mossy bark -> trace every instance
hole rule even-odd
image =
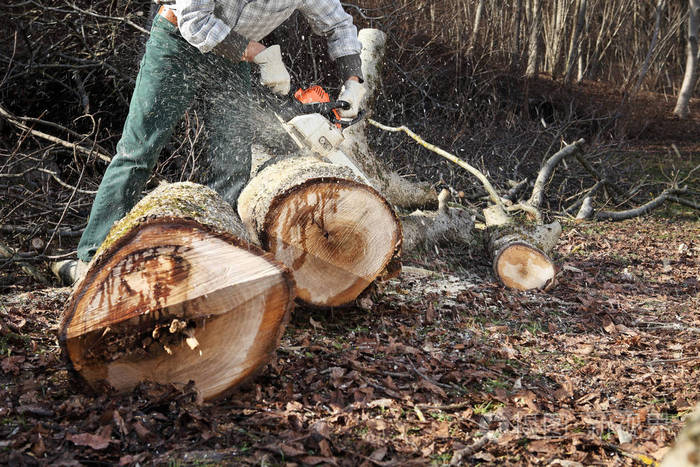
[[[136,204],[128,214],[114,225],[94,256],[98,257],[107,250],[121,237],[137,228],[139,224],[150,219],[171,217],[172,218],[190,219],[214,231],[225,232],[243,240],[248,240],[246,229],[241,225],[240,220],[232,206],[224,202],[216,192],[205,186],[188,182],[179,183],[163,183]]]

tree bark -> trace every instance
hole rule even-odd
[[[674,111],[675,115],[682,119],[687,118],[690,110],[689,105],[697,79],[698,45],[698,28],[700,24],[700,0],[689,0],[688,36],[687,43],[686,64],[683,82],[681,88]]]
[[[526,72],[526,76],[529,78],[535,77],[539,72],[540,52],[540,34],[541,30],[542,14],[539,0],[533,0],[531,16],[532,20],[529,39],[528,50],[528,62]]]
[[[443,190],[438,197],[439,205],[438,210],[426,212],[418,210],[406,216],[400,217],[403,231],[403,252],[407,253],[419,249],[427,250],[439,245],[453,246],[458,245],[469,245],[473,240],[474,216],[467,211],[448,207],[447,202],[449,195],[448,190]]]
[[[576,23],[572,33],[565,76],[565,81],[569,81],[571,79],[573,70],[579,56],[580,56],[581,40],[582,32],[585,24],[587,5],[587,0],[579,0],[578,5],[576,18]]]
[[[472,33],[470,39],[470,43],[469,47],[470,53],[474,49],[478,37],[478,33],[484,8],[484,0],[479,0],[476,10],[473,25]]]
[[[548,39],[546,46],[546,67],[554,79],[559,78],[564,59],[563,55],[565,52],[565,41],[567,25],[566,19],[570,5],[568,0],[555,0],[555,8],[550,19]]]
[[[514,5],[515,10],[513,30],[513,49],[511,61],[511,66],[515,66],[518,63],[521,56],[521,30],[523,7],[523,0],[517,0],[515,6]]]
[[[268,165],[252,179],[240,195],[238,202],[238,212],[253,238],[266,250],[292,270],[300,300],[314,306],[327,307],[341,306],[352,302],[367,286],[384,272],[392,260],[398,257],[402,241],[401,226],[392,208],[378,191],[360,182],[350,169],[321,161],[314,156],[296,156]]]
[[[76,285],[61,322],[58,338],[72,368],[93,388],[107,384],[119,391],[125,391],[146,380],[162,383],[194,383],[202,399],[210,399],[224,394],[260,369],[274,353],[293,304],[294,286],[289,271],[263,251],[247,242],[245,230],[231,207],[210,188],[190,183],[162,184],[140,201],[125,218],[116,224],[90,264],[85,278]]]
[[[631,93],[633,96],[637,93],[650,67],[652,57],[657,45],[662,18],[662,15],[665,8],[666,0],[658,0],[658,2],[655,11],[655,23],[651,41],[643,64],[640,70],[635,84]]]

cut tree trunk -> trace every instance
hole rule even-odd
[[[553,249],[561,233],[561,226],[557,221],[547,225],[527,224],[515,224],[497,205],[484,210],[487,228],[488,249],[493,259],[493,269],[496,276],[505,286],[521,290],[528,290],[548,287],[553,284],[556,272],[555,264],[549,256],[549,252]]]
[[[387,201],[393,205],[408,210],[431,208],[437,207],[437,194],[430,184],[413,182],[404,178],[396,172],[389,169],[370,146],[367,135],[367,124],[364,120],[343,130],[344,140],[340,147],[341,151],[353,161],[371,181],[373,187],[383,194]],[[386,37],[382,31],[375,29],[361,29],[358,34],[358,38],[362,44],[361,56],[364,79],[364,85],[367,91],[365,100],[361,107],[367,111],[367,115],[371,116],[376,92],[381,88],[381,71],[384,58]]]
[[[93,387],[107,384],[119,391],[125,391],[146,380],[162,383],[194,383],[203,400],[222,395],[260,369],[274,353],[293,304],[294,286],[288,270],[269,255],[246,241],[246,233],[234,211],[218,194],[206,187],[190,183],[162,184],[139,202],[126,217],[116,224],[90,264],[85,278],[76,285],[63,317],[58,337],[73,369]]]
[[[308,304],[321,307],[341,306],[352,302],[372,282],[386,270],[392,260],[398,257],[402,240],[401,226],[391,206],[375,189],[359,182],[350,169],[324,162],[312,156],[297,156],[275,162],[262,169],[248,184],[238,199],[238,211],[249,232],[259,244],[292,270],[297,287],[298,298]]]

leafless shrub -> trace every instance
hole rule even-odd
[[[564,144],[583,137],[594,143],[587,157],[593,165],[614,167],[612,146],[618,136],[615,112],[601,112],[594,103],[581,101],[566,83],[524,79],[529,37],[535,37],[545,51],[538,66],[545,75],[562,81],[575,56],[578,73],[584,80],[607,80],[619,84],[623,90],[638,89],[675,93],[682,71],[684,9],[675,2],[668,2],[661,11],[655,3],[626,0],[589,0],[576,54],[571,39],[582,3],[559,0],[539,0],[543,11],[542,30],[531,36],[533,0],[392,0],[358,0],[344,3],[359,27],[377,27],[387,32],[389,40],[383,72],[384,86],[374,104],[376,118],[390,124],[404,124],[487,173],[505,191],[513,183],[533,178],[541,162]],[[40,236],[46,240],[40,252],[32,253],[35,261],[70,252],[85,221],[107,159],[113,154],[126,114],[154,6],[147,0],[24,0],[0,5],[4,23],[0,33],[0,145],[1,234],[19,251],[31,251],[30,239]],[[325,50],[325,40],[314,35],[300,15],[295,15],[265,41],[282,44],[295,85],[323,84],[333,96],[340,86]],[[480,196],[467,175],[405,139],[376,131],[371,137],[377,151],[404,175],[442,184],[473,197]],[[156,169],[150,188],[160,179],[181,180],[192,177],[205,146],[197,103],[184,116]],[[567,207],[573,195],[594,186],[595,177],[579,165],[571,164],[555,172],[547,203],[555,211]],[[659,28],[652,27],[659,11]]]

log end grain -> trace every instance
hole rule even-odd
[[[352,301],[373,281],[383,272],[389,263],[398,253],[402,237],[399,223],[392,209],[375,190],[353,181],[345,180],[314,180],[299,185],[278,200],[268,214],[265,229],[265,246],[275,257],[293,271],[299,299],[312,305],[328,307],[344,305]]]
[[[549,284],[554,278],[556,271],[555,266],[548,256],[537,248],[525,242],[513,242],[500,249],[494,257],[494,272],[501,282],[508,287],[520,290],[528,290],[542,288]]]
[[[165,209],[154,197],[147,197],[139,209],[139,220],[129,220],[130,227],[114,226],[122,231],[91,263],[85,278],[77,285],[65,310],[59,332],[59,340],[73,370],[91,386],[97,388],[108,385],[119,391],[127,391],[144,380],[167,384],[186,384],[192,380],[202,399],[210,399],[224,394],[260,369],[273,356],[292,307],[295,291],[290,272],[270,255],[227,231],[240,232],[243,228],[237,217],[220,214],[234,212],[222,200],[201,187],[209,202],[220,207],[218,217],[211,209],[201,206],[208,214],[194,217],[176,208],[169,200]],[[161,190],[155,194],[167,200],[173,198]],[[141,216],[144,203],[155,206]],[[216,223],[202,224],[201,220],[216,217]],[[227,224],[236,225],[235,229],[223,229]],[[173,186],[174,191],[181,193],[182,186]]]

